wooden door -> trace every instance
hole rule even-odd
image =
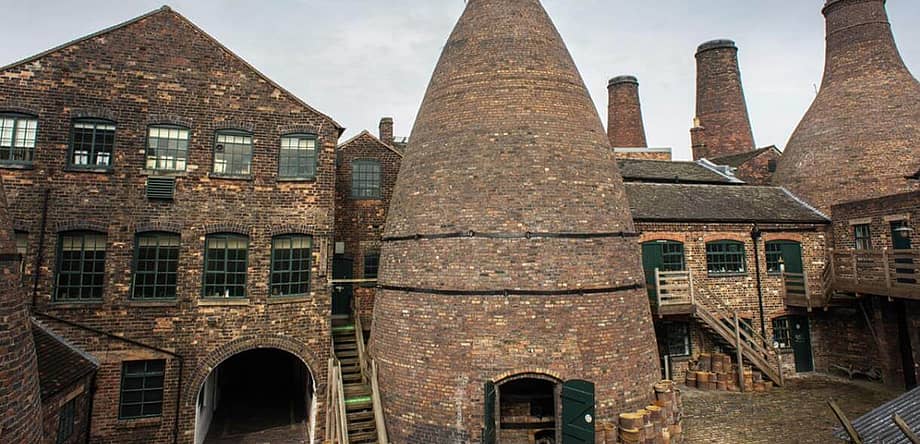
[[[789,273],[794,273],[799,274],[803,273],[803,269],[802,248],[800,243],[796,242],[781,242],[780,246],[782,259],[785,265],[785,271]]]
[[[591,382],[579,380],[573,380],[563,383],[562,392],[562,444],[593,444],[595,440],[595,386]]]
[[[482,444],[496,444],[496,414],[495,410],[496,398],[496,388],[494,383],[490,381],[487,381],[484,386],[484,424],[482,434]]]
[[[812,356],[812,351],[810,335],[809,321],[807,317],[790,317],[789,320],[791,332],[791,339],[795,362],[796,372],[810,372],[814,370],[814,366]]]
[[[648,294],[651,299],[655,301],[657,289],[655,279],[655,269],[662,271],[685,271],[684,251],[683,244],[678,242],[670,241],[653,241],[642,244],[643,269],[645,274]]]
[[[337,316],[346,316],[351,314],[351,310],[353,294],[353,284],[337,283],[333,285],[332,300],[332,315]],[[353,260],[342,256],[335,256],[333,263],[333,280],[345,280],[353,278]]]

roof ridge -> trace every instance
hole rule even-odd
[[[404,157],[404,154],[391,145],[384,142],[378,137],[368,130],[364,129],[359,133],[344,142],[340,143],[336,148],[343,148],[347,145],[353,142],[362,136],[366,135],[370,137],[375,141],[392,151],[400,157]]]
[[[784,191],[787,195],[805,207],[828,220],[832,219],[827,215],[822,212],[808,203],[796,196],[791,192],[787,189],[785,187],[779,186],[778,188]]]

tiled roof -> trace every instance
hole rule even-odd
[[[893,421],[892,417],[895,412],[904,420],[911,430],[920,430],[920,386],[888,402],[852,422],[853,426],[864,442],[871,443],[902,444],[910,444],[910,442]],[[834,433],[838,438],[848,440],[848,435],[839,427]]]
[[[33,323],[32,331],[37,354],[40,383],[41,399],[46,399],[66,389],[90,373],[96,371],[96,365],[69,346],[57,338],[37,324]]]
[[[795,197],[783,188],[764,186],[733,186],[694,184],[627,183],[626,188],[635,221],[648,221],[750,223],[830,223],[826,217]]]
[[[625,182],[649,182],[672,183],[698,183],[725,184],[738,183],[741,181],[720,173],[695,162],[683,161],[660,161],[654,160],[620,159],[618,162],[621,174]]]
[[[710,159],[709,160],[715,164],[731,166],[736,168],[770,150],[778,150],[774,145],[766,147],[744,153]]]

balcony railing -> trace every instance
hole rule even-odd
[[[903,250],[880,249],[882,250],[853,250],[833,252],[831,256],[831,264],[833,288],[837,291],[885,296],[895,298],[920,299],[920,250],[915,249]]]

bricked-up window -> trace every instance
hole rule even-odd
[[[706,244],[707,254],[707,267],[710,275],[729,275],[742,274],[746,272],[745,248],[743,243],[734,241],[715,241]]]
[[[31,116],[12,114],[0,114],[0,163],[11,164],[9,163],[27,164],[33,162],[36,143],[38,122],[36,118]]]
[[[91,232],[71,232],[61,234],[59,242],[56,294],[55,300],[65,302],[76,302],[94,300],[101,300],[105,276],[106,234]]]
[[[871,229],[869,224],[853,225],[854,233],[854,245],[856,250],[868,250],[872,249]]]
[[[272,245],[271,284],[271,295],[277,297],[304,295],[309,293],[312,244],[312,237],[305,235],[286,235],[273,238]]]
[[[790,322],[788,318],[777,318],[772,321],[774,334],[774,340],[780,349],[791,349],[792,345],[792,340]]]
[[[180,241],[180,235],[169,233],[143,233],[136,236],[135,263],[132,297],[136,299],[172,299],[176,297],[177,291],[177,275]]]
[[[246,236],[230,234],[217,234],[206,237],[205,266],[203,296],[209,298],[240,298],[246,296],[247,259],[248,240]]]
[[[28,244],[29,236],[27,232],[21,231],[15,231],[14,234],[17,254],[20,260],[20,276],[22,280],[25,280],[26,262],[28,251]]]
[[[691,343],[689,329],[689,324],[685,322],[662,322],[657,329],[657,334],[661,342],[659,346],[662,354],[666,354],[673,358],[690,356],[691,352]]]
[[[251,135],[247,133],[236,131],[218,131],[216,137],[216,143],[214,149],[214,173],[218,175],[241,177],[247,177],[251,174],[251,170],[253,143],[253,139]]]
[[[279,154],[279,177],[286,179],[311,179],[315,177],[316,173],[316,163],[317,159],[316,152],[317,138],[313,135],[287,135],[281,138],[281,146]]]
[[[148,128],[148,137],[146,155],[146,168],[151,170],[164,171],[185,171],[187,167],[190,132],[187,128],[167,125],[157,125]]]
[[[362,160],[355,160],[352,164],[352,197],[358,199],[379,199],[381,196],[381,167],[379,162],[375,160],[366,159]]]
[[[59,420],[57,438],[56,442],[60,444],[65,442],[73,435],[75,423],[75,414],[77,397],[67,402],[61,409],[59,413]]]
[[[108,168],[112,166],[115,140],[116,126],[113,122],[98,120],[78,120],[73,122],[72,135],[72,140],[69,161],[69,166],[73,167],[94,168]]]
[[[123,361],[121,381],[119,419],[130,419],[160,416],[162,411],[164,388],[165,360],[149,360],[145,361]]]

